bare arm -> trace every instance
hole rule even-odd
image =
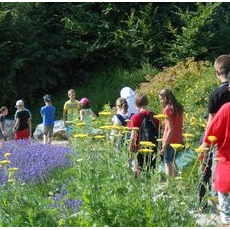
[[[129,147],[129,151],[134,152],[135,151],[135,147],[137,136],[138,135],[137,131],[133,130],[131,132],[130,143]]]
[[[168,145],[171,138],[172,137],[173,127],[172,119],[168,117],[169,118],[166,118],[169,124],[169,128],[167,133],[166,136],[164,143],[162,143],[162,147],[161,154],[163,155],[166,149],[167,145]]]
[[[29,128],[30,137],[32,137],[32,119],[31,116],[28,120],[28,124]]]
[[[20,121],[19,117],[18,119],[17,117],[16,119],[13,130],[15,132],[18,128]]]
[[[205,131],[205,133],[208,129],[216,114],[216,113],[211,114],[209,113],[208,119]]]
[[[85,113],[84,109],[81,109],[80,112],[80,121],[84,122],[82,121],[84,121],[84,117]]]

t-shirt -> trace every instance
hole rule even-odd
[[[214,175],[214,189],[223,193],[229,193],[230,191],[230,140],[230,107],[230,103],[225,103],[218,112],[214,118],[207,131],[204,138],[204,142],[209,144],[211,145],[210,141],[208,140],[208,136],[213,136],[217,137],[217,141],[214,142],[213,145],[217,143],[218,144],[217,149],[217,157],[220,161],[217,161],[216,167]]]
[[[25,109],[20,111],[18,109],[17,113],[16,111],[15,118],[18,118],[20,122],[19,123],[19,127],[18,125],[17,131],[21,131],[22,130],[27,129],[29,128],[28,121],[28,120],[31,116],[31,115],[28,110]]]
[[[183,139],[182,133],[183,123],[183,111],[182,113],[177,115],[178,116],[173,116],[172,111],[172,109],[168,106],[166,106],[163,111],[163,114],[167,115],[170,119],[171,117],[173,127],[172,136],[170,140],[169,139],[169,144],[172,143],[182,143]],[[168,132],[169,128],[169,122],[166,118],[165,120],[165,127],[163,135],[163,142],[165,141],[167,132]]]
[[[120,120],[117,116],[118,115],[114,115],[112,119],[112,123],[115,125],[119,125],[122,126],[122,122]],[[129,114],[128,113],[126,114],[121,114],[120,112],[116,113],[120,115],[125,119],[123,120],[129,119]]]
[[[80,105],[78,100],[74,100],[72,103],[69,99],[69,101],[65,102],[64,107],[64,109],[67,113],[67,121],[71,121],[77,118],[79,118],[79,114],[78,110],[80,109]]]
[[[40,111],[40,112],[43,116],[43,125],[47,126],[51,126],[54,125],[54,117],[56,109],[54,106],[43,106]]]
[[[209,98],[208,109],[208,113],[213,114],[213,113],[217,113],[219,109],[220,109],[222,105],[228,102],[230,102],[230,93],[228,87],[228,82],[223,82],[215,91],[210,94]]]

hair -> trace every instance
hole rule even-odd
[[[148,99],[146,95],[142,94],[137,94],[135,98],[135,103],[138,108],[140,108],[144,107],[148,105]]]
[[[172,110],[173,116],[176,116],[182,113],[184,109],[183,108],[183,107],[177,100],[171,90],[167,89],[164,89],[160,91],[159,95],[166,98],[165,105],[169,105]]]
[[[118,106],[120,108],[124,107],[124,110],[127,111],[128,109],[128,104],[126,99],[124,98],[118,98],[116,101],[116,106]]]
[[[81,108],[83,109],[87,109],[90,108],[89,102],[88,104],[81,104]]]
[[[70,89],[69,91],[68,89],[68,95],[73,92],[74,94],[75,92],[75,90],[74,89]]]
[[[8,110],[8,108],[4,106],[0,108],[0,113],[1,115],[4,111]]]
[[[227,79],[228,78],[229,80],[230,76],[227,75],[230,75],[230,55],[222,55],[220,56],[215,60],[214,65],[217,72],[218,70],[218,74],[223,76]]]

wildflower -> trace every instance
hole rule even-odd
[[[110,130],[113,129],[113,126],[109,125],[104,125],[106,126],[101,126],[100,129]]]
[[[124,126],[121,126],[117,125],[112,127],[114,128],[112,129],[120,130],[124,130]]]
[[[96,139],[104,139],[106,137],[103,135],[97,135],[92,138]]]
[[[152,116],[157,119],[162,120],[168,117],[167,115],[163,114],[159,114]]]
[[[214,203],[218,203],[218,201],[217,197],[210,197],[209,200]]]
[[[84,122],[79,122],[81,123],[76,123],[77,126],[81,127],[86,125],[86,123]]]
[[[151,142],[147,141],[141,141],[140,144],[145,147],[155,147],[156,145]]]
[[[1,166],[2,165],[6,165],[10,163],[12,161],[7,160],[4,160],[0,161]]]
[[[197,153],[204,153],[207,149],[208,148],[204,148],[198,147],[200,148],[196,148],[195,151]]]
[[[218,139],[214,136],[208,136],[208,140],[211,142],[213,142],[217,140]]]
[[[123,130],[125,131],[122,131],[122,134],[130,133],[131,132],[127,130]]]
[[[6,158],[7,158],[12,154],[10,153],[5,153],[4,156]]]
[[[194,126],[196,122],[195,123],[196,119],[193,115],[190,119],[190,122],[192,126]]]
[[[19,170],[19,168],[13,167],[12,168],[8,168],[9,173],[10,172],[14,172]]]
[[[183,133],[185,134],[181,134],[186,138],[190,138],[195,136],[194,135],[189,133]]]
[[[85,138],[89,136],[86,134],[75,134],[74,137],[77,138]]]
[[[141,149],[137,152],[142,153],[152,153],[154,151],[150,149]]]
[[[113,113],[106,111],[102,111],[97,114],[105,116],[109,116]]]
[[[17,180],[14,179],[8,179],[8,182],[13,183]]]
[[[171,147],[176,150],[177,149],[182,148],[184,146],[181,144],[174,143],[170,144]]]

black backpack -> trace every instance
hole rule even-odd
[[[127,123],[123,117],[122,115],[118,114],[116,114],[117,118],[118,118],[122,125],[122,126],[126,126],[127,124]]]
[[[142,122],[139,131],[139,141],[149,141],[157,145],[158,131],[159,131],[158,126],[154,121],[153,118],[153,113],[148,114],[150,115],[140,113],[140,114],[142,118]]]

